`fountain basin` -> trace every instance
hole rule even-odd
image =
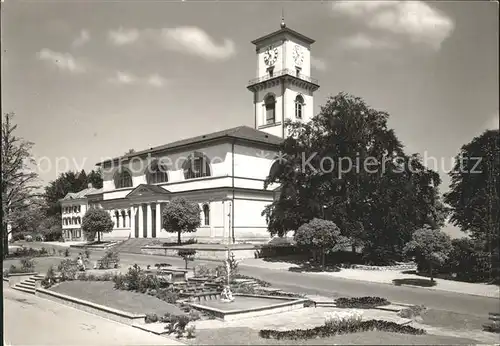
[[[242,294],[233,294],[234,301],[230,302],[224,302],[219,299],[205,300],[201,300],[195,303],[186,303],[196,309],[210,313],[220,320],[227,321],[231,321],[260,316],[274,314],[299,309],[304,307],[308,299],[288,297],[281,297],[260,295]]]

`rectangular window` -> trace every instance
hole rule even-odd
[[[266,107],[266,124],[273,124],[275,121],[275,108],[273,107],[268,107],[270,106]]]

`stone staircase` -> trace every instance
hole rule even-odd
[[[39,274],[32,276],[27,279],[20,282],[16,284],[12,287],[13,289],[34,295],[36,292],[36,281],[40,281],[43,280],[44,276],[42,275],[37,275]]]
[[[144,239],[138,238],[140,239],[128,239],[113,247],[113,251],[116,251],[124,253],[129,253],[142,254],[141,249],[143,247],[152,243],[153,239]]]

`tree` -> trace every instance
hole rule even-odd
[[[340,230],[336,224],[331,221],[315,218],[309,222],[304,224],[298,228],[294,236],[294,239],[298,245],[310,249],[315,254],[319,254],[321,257],[321,264],[323,268],[325,264],[325,253],[328,251],[336,251],[341,250],[346,247],[349,243],[347,238],[341,235]]]
[[[75,193],[88,188],[88,184],[92,183],[95,188],[102,188],[102,177],[100,171],[91,171],[88,175],[83,169],[80,173],[71,171],[60,174],[56,180],[50,182],[45,188],[45,194],[48,208],[47,211],[48,216],[61,216],[61,209],[60,200],[66,196],[70,192]]]
[[[180,256],[185,262],[185,269],[188,269],[188,263],[189,261],[193,261],[196,254],[196,250],[192,249],[181,249],[179,250],[178,251],[178,256]]]
[[[178,244],[181,244],[181,233],[195,232],[197,228],[201,226],[201,220],[200,216],[201,210],[197,203],[190,202],[182,198],[175,198],[167,204],[163,212],[162,219],[162,227],[168,232],[178,234]]]
[[[427,228],[423,228],[414,232],[412,236],[412,240],[405,245],[404,252],[407,256],[415,256],[418,263],[426,262],[428,265],[431,282],[434,282],[433,269],[435,266],[442,265],[448,258],[452,250],[452,245],[451,238],[446,234],[440,230]]]
[[[8,236],[9,232],[8,227],[12,219],[12,215],[27,207],[26,201],[36,195],[38,174],[32,171],[31,166],[35,163],[31,155],[33,143],[16,136],[17,125],[13,123],[14,113],[6,113],[2,118],[1,153],[1,178],[2,200],[2,233],[3,253],[4,259],[8,252]]]
[[[12,211],[10,215],[10,221],[12,229],[13,239],[19,239],[23,236],[28,235],[35,235],[36,233],[40,233],[40,226],[45,219],[45,208],[44,200],[39,197],[34,197],[24,201],[24,205],[22,208],[18,208]]]
[[[100,237],[101,233],[108,233],[112,231],[114,226],[113,222],[110,215],[106,211],[102,209],[92,208],[88,209],[83,218],[81,228],[85,235],[87,240],[94,239],[97,233],[98,238],[98,242],[100,242]]]
[[[438,173],[426,168],[418,155],[407,155],[393,130],[387,127],[388,114],[371,108],[360,98],[342,93],[328,100],[317,116],[307,123],[286,121],[286,126],[290,134],[280,146],[281,156],[265,181],[265,189],[273,182],[282,185],[279,197],[263,211],[271,234],[283,235],[286,231],[295,230],[302,224],[316,217],[330,220],[340,227],[343,235],[349,237],[353,245],[363,246],[365,254],[375,262],[382,262],[397,258],[415,230],[426,226],[437,227],[447,211],[440,200],[438,187],[441,182]]]
[[[455,159],[455,166],[449,174],[451,178],[450,192],[445,195],[445,202],[449,204],[452,210],[450,221],[474,239],[482,243],[484,248],[490,255],[490,265],[498,279],[499,268],[493,268],[493,260],[499,251],[499,227],[500,203],[498,185],[498,178],[500,171],[499,154],[500,156],[499,130],[488,130],[463,146]]]

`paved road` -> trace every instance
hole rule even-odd
[[[80,345],[114,345],[118,346],[133,345],[180,345],[181,343],[134,328],[130,326],[111,321],[70,307],[28,294],[12,290],[4,283],[3,287],[4,293],[3,301],[4,305],[4,345],[69,345],[73,346]]]
[[[318,274],[299,273],[280,270],[276,270],[246,266],[242,262],[239,266],[239,272],[244,275],[255,277],[269,282],[274,286],[294,292],[320,295],[333,297],[346,296],[375,296],[384,297],[391,301],[418,305],[422,304],[429,308],[451,311],[459,313],[480,316],[487,316],[489,312],[500,312],[500,300],[493,298],[484,297],[441,291],[431,290],[423,288],[403,287],[387,284],[375,283],[338,278],[316,275]],[[135,264],[144,265],[165,262],[180,267],[185,266],[183,261],[174,257],[152,256],[123,253],[119,255],[124,266]],[[215,266],[221,264],[213,261],[196,261],[195,264],[204,264]]]
[[[246,275],[255,277],[270,282],[273,286],[299,293],[315,294],[334,297],[343,296],[374,296],[385,297],[390,301],[421,305],[431,308],[478,316],[487,316],[489,312],[500,312],[500,303],[499,299],[462,294],[421,288],[394,286],[395,285],[360,281],[303,273],[299,273],[246,266],[240,263],[240,273]],[[180,258],[160,256],[152,256],[137,254],[122,253],[120,256],[122,264],[126,266],[136,263],[142,266],[149,264],[153,266],[156,263],[166,262],[176,266],[184,266],[184,262]],[[213,266],[221,264],[213,261],[198,261],[194,264],[205,264]],[[82,250],[71,249],[71,253],[77,253]],[[100,251],[94,250],[96,258]]]

